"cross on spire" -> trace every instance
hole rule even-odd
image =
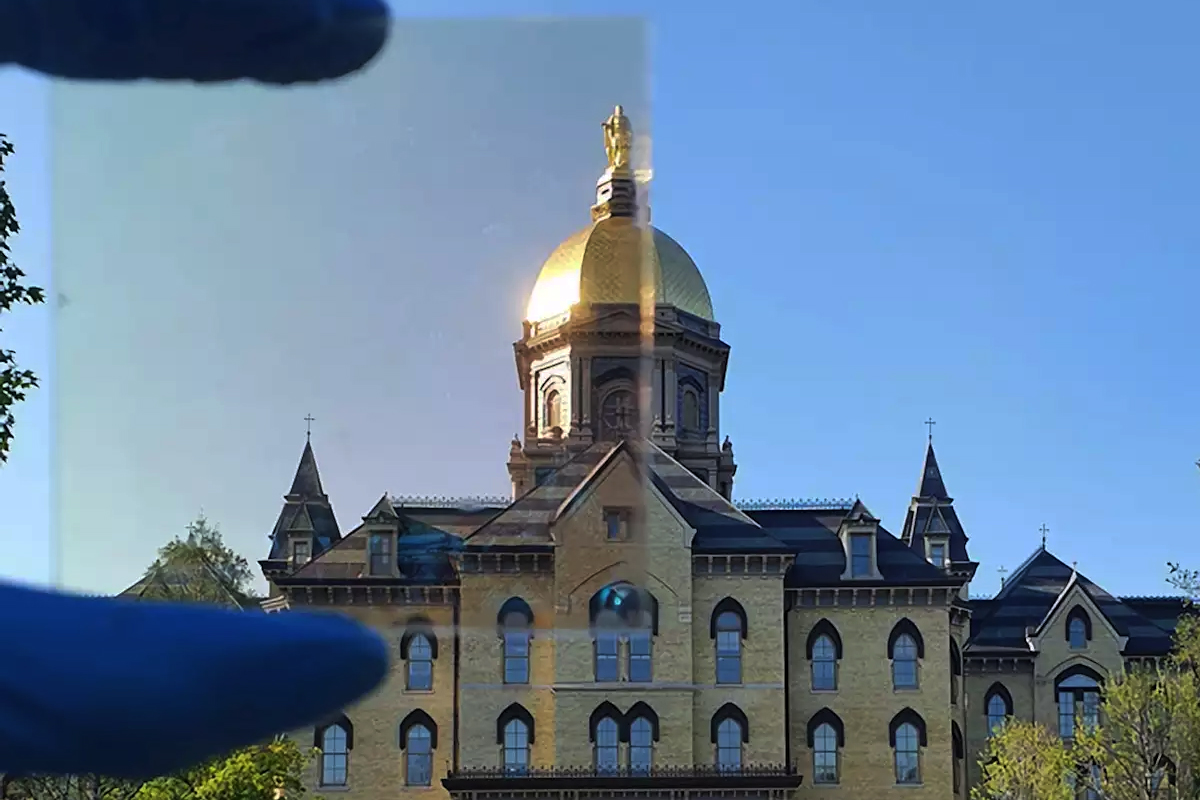
[[[928,431],[928,438],[931,443],[932,441],[932,430],[934,425],[936,425],[936,421],[930,416],[923,424],[927,425]]]
[[[306,441],[311,442],[311,423],[316,420],[311,414],[307,414],[304,419],[306,422]]]
[[[1004,587],[1005,578],[1008,571],[1004,566],[1000,566],[997,571],[1000,575],[1001,587]]]
[[[1044,551],[1046,547],[1047,535],[1049,530],[1048,526],[1043,523],[1039,530],[1041,534],[1041,546]]]

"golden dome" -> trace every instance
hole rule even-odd
[[[699,269],[684,249],[667,235],[653,226],[642,225],[630,217],[610,216],[601,219],[565,240],[544,263],[529,300],[526,318],[531,322],[541,321],[566,313],[574,304],[639,304],[644,255],[648,290],[652,276],[656,305],[667,305],[712,322],[714,317],[710,295]]]

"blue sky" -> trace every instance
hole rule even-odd
[[[614,102],[624,102],[654,135],[654,221],[689,250],[705,275],[733,355],[721,417],[739,461],[739,497],[859,496],[896,531],[916,482],[930,414],[942,469],[982,566],[974,590],[995,591],[998,566],[1016,567],[1049,525],[1050,549],[1114,593],[1163,594],[1166,560],[1192,560],[1200,492],[1200,381],[1196,370],[1197,126],[1193,87],[1200,59],[1190,44],[1200,10],[1180,2],[1141,9],[1106,1],[1079,11],[1033,5],[919,10],[876,3],[761,5],[654,4],[648,55],[630,22],[538,23],[547,12],[643,12],[638,6],[456,3],[460,24],[400,24],[392,47],[371,73],[339,86],[306,90],[54,87],[11,73],[0,75],[7,131],[21,148],[8,177],[25,229],[18,252],[30,273],[45,276],[51,245],[67,305],[58,321],[58,458],[48,458],[48,391],[21,409],[14,460],[0,475],[6,575],[46,579],[48,507],[61,522],[62,580],[102,591],[131,582],[162,543],[202,508],[251,559],[260,557],[303,442],[303,415],[314,414],[317,457],[344,528],[381,494],[504,493],[507,444],[520,416],[510,346],[540,261],[585,220],[601,158],[598,125]],[[32,367],[48,364],[49,310],[16,316],[4,334]],[[469,21],[482,12],[521,14],[526,23]],[[52,463],[62,488],[55,503],[45,487]],[[444,12],[428,6],[397,9],[420,17]]]

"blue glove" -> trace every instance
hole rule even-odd
[[[378,687],[389,670],[388,648],[379,636],[353,620],[333,614],[288,612],[276,614],[113,598],[90,598],[0,584],[0,774],[98,774],[118,778],[142,779],[175,772],[231,750],[321,722]]]
[[[384,0],[0,0],[0,65],[15,64],[58,78],[119,81],[150,79],[210,82],[248,79],[270,84],[287,84],[328,80],[346,76],[364,67],[380,51],[388,38],[390,15]]]

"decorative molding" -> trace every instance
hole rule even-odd
[[[505,496],[495,495],[454,496],[431,496],[393,495],[389,497],[395,507],[438,508],[445,508],[469,510],[479,508],[507,508],[513,500]]]
[[[844,510],[848,511],[853,507],[855,502],[854,498],[838,499],[762,499],[734,500],[733,505],[740,510]]]
[[[356,584],[282,587],[283,595],[289,608],[300,606],[406,606],[410,605],[431,606],[450,606],[458,601],[459,588],[455,586],[375,586]]]
[[[933,586],[846,586],[842,587],[786,589],[786,593],[792,602],[788,607],[792,610],[801,610],[831,608],[863,608],[886,607],[890,608],[920,606],[929,607],[951,607],[958,597],[955,587]]]
[[[714,575],[723,576],[766,577],[783,577],[794,562],[795,556],[788,554],[768,554],[764,555],[746,554],[714,555],[704,554],[695,554],[692,559],[694,576]]]

